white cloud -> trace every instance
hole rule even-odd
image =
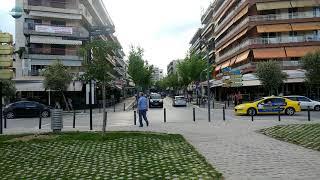
[[[145,58],[152,64],[159,66],[165,70],[168,63],[172,60],[182,58],[184,57],[189,48],[189,42],[196,31],[200,26],[201,9],[206,8],[210,1],[211,0],[151,0],[129,0],[104,0],[106,6],[113,20],[116,27],[116,33],[127,54],[130,44],[139,45],[145,49]]]

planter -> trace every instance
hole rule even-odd
[[[61,132],[61,131],[63,128],[63,118],[62,113],[63,115],[63,110],[61,109],[54,109],[52,110],[51,111],[51,128],[53,131],[54,132]]]

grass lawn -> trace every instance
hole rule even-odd
[[[7,179],[129,179],[217,179],[222,179],[222,175],[215,170],[188,142],[180,135],[127,132],[116,132],[103,135],[100,133],[68,133],[57,135],[52,134],[40,135],[0,136],[0,172],[2,180]]]
[[[320,124],[302,124],[298,125],[291,125],[277,126],[270,128],[261,130],[262,133],[277,139],[285,141],[299,145],[312,149],[320,151]]]

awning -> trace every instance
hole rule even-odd
[[[316,51],[319,50],[320,50],[320,46],[304,46],[300,47],[286,47],[286,52],[288,57],[302,57],[306,55],[307,53],[311,53]]]
[[[35,92],[41,92],[45,91],[45,87],[44,89],[43,84],[41,81],[37,82],[32,81],[28,82],[29,81],[19,82],[20,81],[16,82],[16,88],[18,92],[28,92],[26,91]],[[82,91],[82,86],[83,86],[82,82],[76,81],[74,85],[75,85],[74,87],[72,82],[67,89],[67,91],[71,92],[72,91],[78,91],[76,92]]]
[[[229,63],[230,65],[230,60],[225,61],[221,66],[221,69],[223,69],[227,67],[228,67]]]
[[[74,14],[70,13],[70,14],[60,12],[58,13],[51,12],[39,11],[32,11],[34,10],[30,11],[29,15],[32,16],[41,17],[58,18],[64,19],[81,20],[82,18],[83,17],[79,14]],[[69,8],[68,10],[70,10]]]
[[[244,30],[237,35],[232,39],[225,44],[225,45],[218,49],[218,53],[219,52],[234,42],[243,36],[247,33],[248,29],[246,29]]]
[[[293,7],[308,7],[319,6],[319,1],[317,0],[306,0],[300,1],[295,0],[291,1],[292,8]]]
[[[220,71],[221,67],[221,65],[217,65],[219,66],[216,66],[215,71]]]
[[[236,17],[235,15],[234,21],[233,19],[234,22],[239,20],[240,19],[246,14],[248,13],[249,6],[248,5],[238,13]]]
[[[236,0],[232,0],[230,1],[229,2],[229,3],[227,7],[223,9],[224,10],[220,13],[219,14],[219,15],[215,21],[215,22],[219,22],[222,17],[223,17],[225,13],[227,13],[230,7],[234,4]]]
[[[31,36],[30,39],[30,43],[34,43],[47,44],[54,44],[71,45],[82,45],[82,41],[72,40],[63,40],[63,39],[58,37],[44,36]]]
[[[277,24],[273,25],[265,25],[257,26],[257,29],[258,33],[273,32],[285,32],[292,31],[292,28],[290,24]]]
[[[319,30],[320,28],[320,22],[311,22],[309,23],[300,23],[292,24],[292,30],[297,31],[312,30]]]
[[[236,61],[238,56],[236,56],[234,57],[230,60],[229,68],[230,67],[234,65]]]
[[[244,52],[239,55],[238,56],[236,60],[235,64],[239,63],[247,59],[248,59],[248,58],[250,51],[251,50],[248,50]]]
[[[282,1],[278,2],[270,2],[260,3],[256,3],[257,9],[259,11],[265,10],[278,9],[283,9],[292,8],[290,2],[291,1]]]
[[[262,59],[279,58],[283,58],[287,57],[285,52],[284,48],[266,48],[262,49],[253,49],[254,58],[257,59]]]

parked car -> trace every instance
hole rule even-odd
[[[235,111],[236,115],[252,115],[252,116],[260,114],[276,114],[280,112],[280,113],[290,115],[288,116],[293,116],[296,112],[300,112],[301,110],[300,103],[296,101],[293,101],[289,99],[281,97],[272,96],[270,97],[265,97],[258,100],[254,102],[250,103],[241,104],[235,107]]]
[[[20,101],[7,105],[4,109],[4,114],[7,119],[13,119],[18,117],[22,118],[29,117],[37,117],[41,114],[42,117],[45,118],[50,117],[50,108],[47,106],[37,102],[31,101]]]
[[[308,107],[313,110],[318,111],[320,111],[320,102],[312,100],[304,96],[285,96],[285,98],[287,98],[291,100],[300,102],[301,108],[303,110],[307,110],[308,108]]]
[[[183,97],[185,96],[175,96],[173,100],[173,105],[174,107],[181,106],[187,106],[187,102],[185,98]]]
[[[153,94],[150,94],[149,101],[149,106],[150,108],[157,107],[163,108],[163,99],[162,99],[160,94],[155,93],[151,93]]]

